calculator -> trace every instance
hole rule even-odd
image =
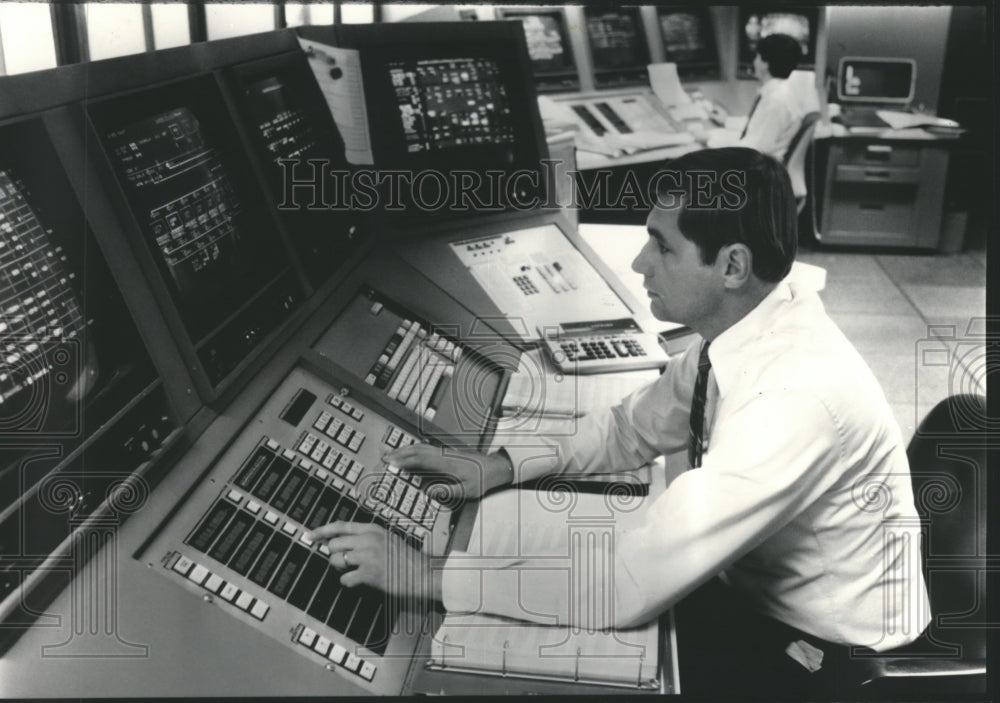
[[[656,335],[644,332],[632,318],[623,319],[566,323],[538,328],[540,337],[554,365],[563,373],[574,374],[600,373],[657,368],[664,366],[669,360],[668,354],[661,348]]]

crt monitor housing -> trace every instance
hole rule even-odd
[[[300,51],[233,66],[230,73],[239,116],[252,147],[251,152],[259,162],[274,205],[284,223],[292,244],[312,285],[317,286],[333,274],[356,247],[358,240],[358,217],[336,199],[342,185],[349,180],[349,167],[344,154],[344,143],[305,57]],[[289,186],[292,180],[306,185]],[[309,185],[319,178],[322,185]]]
[[[530,58],[538,92],[572,91],[579,89],[579,78],[568,31],[568,26],[564,8],[556,7],[518,8],[500,7],[496,10],[498,20],[520,20],[523,25]]]
[[[51,137],[51,129],[72,133],[71,119],[48,124],[40,114],[15,121],[0,124],[0,287],[0,343],[4,350],[0,365],[0,429],[4,438],[0,452],[0,611],[9,610],[8,597],[20,598],[21,617],[28,620],[41,611],[48,588],[12,595],[105,497],[109,485],[128,476],[147,456],[136,447],[126,446],[137,419],[150,420],[165,437],[172,429],[150,358],[89,223]],[[0,629],[0,650],[5,649],[17,632],[8,621]],[[41,574],[53,574],[52,562]]]
[[[211,391],[218,391],[256,347],[287,318],[303,298],[302,285],[292,267],[291,258],[248,161],[214,75],[204,74],[87,103],[86,110],[135,224],[128,233],[141,260],[153,263],[149,274],[167,294],[167,315],[181,328],[174,333],[187,344]]]
[[[837,96],[839,102],[881,105],[907,105],[912,102],[915,90],[916,68],[915,60],[907,58],[851,57],[842,57],[838,63]]]
[[[763,7],[740,7],[738,27],[739,43],[739,77],[753,77],[753,60],[756,54],[757,41],[770,34],[780,33],[790,35],[798,41],[802,50],[802,58],[797,68],[809,68],[814,67],[820,11],[818,7],[779,6]]]
[[[643,22],[639,8],[635,6],[609,7],[584,7],[587,40],[593,65],[594,81],[597,87],[629,86],[646,84],[650,59]]]
[[[706,6],[659,6],[657,12],[657,21],[665,53],[665,60],[676,64],[679,75],[683,78],[718,78],[720,74],[720,63],[717,48],[714,25],[710,8]]]
[[[360,51],[365,100],[371,126],[372,151],[381,189],[378,211],[385,216],[410,222],[508,211],[546,202],[546,182],[541,160],[548,157],[523,28],[517,22],[427,23],[338,26],[335,37],[327,27],[302,27],[298,31],[307,39]],[[384,172],[403,172],[403,177],[394,183]]]

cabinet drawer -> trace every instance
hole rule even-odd
[[[878,164],[888,166],[908,166],[915,167],[920,164],[920,147],[887,144],[883,143],[864,143],[852,144],[835,144],[833,156],[835,164]]]
[[[835,171],[835,178],[836,182],[857,183],[881,183],[914,184],[919,182],[920,172],[918,168],[896,167],[877,165],[866,166],[860,165],[837,165]]]
[[[909,202],[889,201],[855,201],[839,202],[832,207],[827,225],[831,231],[863,232],[868,233],[910,233],[915,208]]]

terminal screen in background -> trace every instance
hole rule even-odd
[[[396,98],[398,113],[408,153],[446,150],[470,145],[513,144],[515,137],[514,121],[505,88],[501,81],[498,63],[493,59],[472,57],[394,61],[386,65]]]
[[[659,8],[658,19],[667,61],[677,63],[679,68],[686,65],[699,64],[718,65],[718,61],[713,26],[707,8],[676,10],[669,8]]]
[[[637,14],[625,11],[603,11],[589,10],[586,18],[588,35],[595,69],[600,70],[625,68],[644,67],[649,61],[644,51],[645,39],[642,35],[642,27]]]
[[[524,28],[529,54],[534,71],[541,74],[574,69],[573,58],[567,47],[566,38],[563,34],[560,16],[556,14],[532,13],[514,14],[509,12],[503,16],[509,19],[520,19]]]

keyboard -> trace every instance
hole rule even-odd
[[[631,319],[616,320],[573,323],[564,323],[555,328],[539,328],[539,334],[553,364],[563,373],[578,374],[602,373],[663,367],[670,358],[660,346],[656,335],[646,333]]]
[[[854,107],[850,108],[842,108],[839,120],[845,126],[851,128],[855,127],[868,128],[889,128],[889,125],[876,114],[876,108],[871,108]]]

